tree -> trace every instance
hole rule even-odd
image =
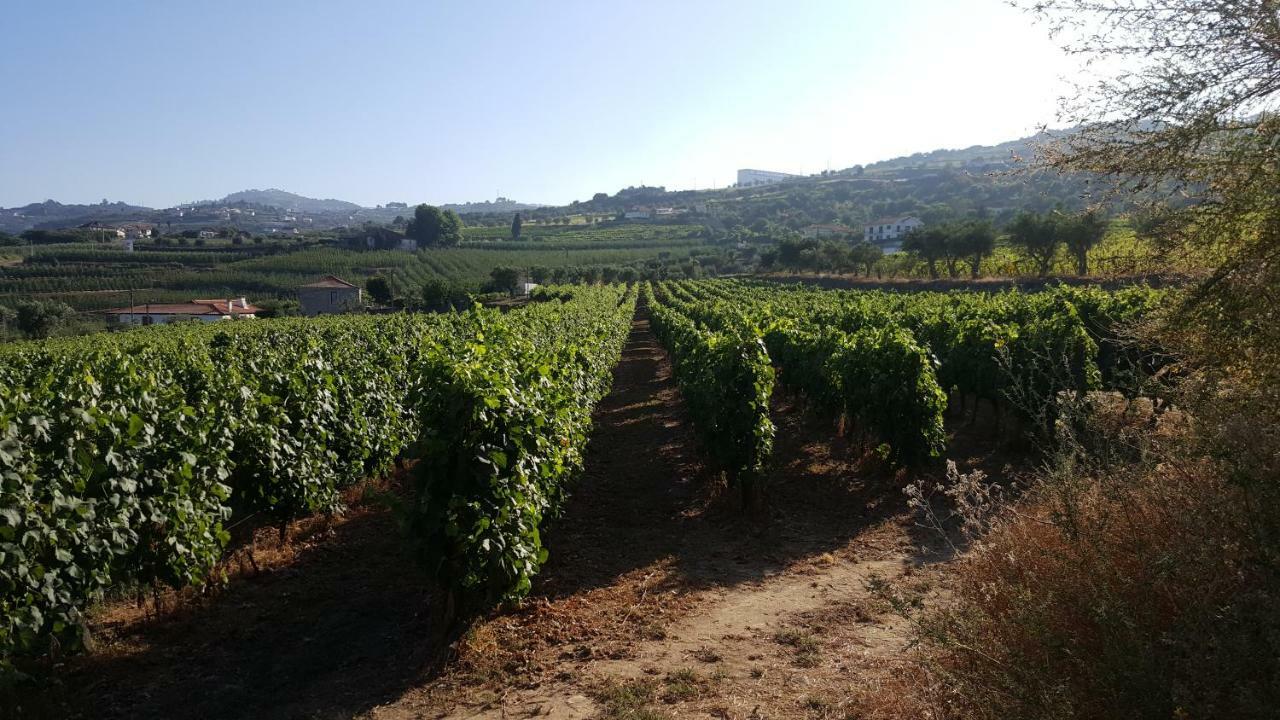
[[[406,235],[414,240],[419,248],[434,246],[438,241],[443,216],[438,208],[424,204],[419,204],[415,209],[413,218],[409,220]]]
[[[0,342],[4,342],[9,339],[10,327],[12,327],[16,318],[16,314],[14,310],[6,306],[0,305]]]
[[[442,214],[441,232],[439,237],[438,244],[445,247],[450,247],[457,246],[460,242],[462,238],[462,229],[464,225],[459,215],[452,210],[445,210]]]
[[[1076,260],[1077,274],[1082,277],[1088,274],[1088,252],[1105,238],[1108,227],[1107,222],[1092,210],[1083,214],[1062,218],[1059,223],[1059,231],[1064,243]]]
[[[432,277],[425,282],[420,292],[420,296],[424,309],[434,312],[443,312],[451,310],[464,310],[472,306],[472,300],[466,290],[459,285],[443,278]]]
[[[438,207],[423,204],[415,207],[414,218],[409,221],[405,234],[414,240],[419,248],[455,246],[461,241],[462,219],[452,210],[441,211]]]
[[[1008,228],[1011,243],[1029,257],[1035,265],[1037,273],[1040,277],[1046,276],[1052,267],[1061,239],[1056,220],[1053,216],[1025,212],[1019,214]]]
[[[982,220],[975,220],[963,224],[954,231],[950,243],[953,251],[958,255],[966,258],[970,266],[971,277],[975,279],[979,277],[981,263],[984,258],[989,256],[994,252],[996,241],[996,235],[990,223]]]
[[[37,339],[49,337],[69,319],[74,315],[74,310],[66,304],[56,301],[26,300],[18,302],[15,308],[15,326],[30,338]]]
[[[946,255],[949,236],[947,229],[941,226],[934,226],[913,230],[906,235],[902,244],[902,250],[926,263],[931,279],[938,279],[939,275],[936,263]]]
[[[1224,301],[1235,309],[1274,319],[1272,311],[1249,299],[1257,288],[1275,288],[1280,281],[1280,178],[1274,167],[1280,142],[1280,11],[1275,0],[1064,0],[1026,4],[1053,33],[1069,39],[1064,49],[1089,61],[1099,60],[1104,72],[1062,103],[1061,124],[1080,127],[1040,150],[1040,164],[1059,171],[1092,173],[1105,177],[1112,192],[1157,210],[1165,218],[1157,235],[1166,256],[1188,255],[1196,262],[1210,246],[1227,256],[1208,283],[1191,299],[1220,301],[1229,293],[1244,302]],[[1088,33],[1071,31],[1086,26]]]
[[[495,290],[514,294],[519,280],[520,273],[517,268],[506,266],[499,266],[492,269],[490,274],[492,285]]]
[[[544,266],[531,266],[528,273],[531,282],[542,284],[546,283],[551,275],[551,270]]]
[[[786,237],[777,245],[776,263],[783,267],[793,269],[800,269],[806,266],[806,257],[812,256],[818,246],[818,241],[813,239],[805,239],[797,237]]]
[[[862,267],[866,276],[869,278],[874,267],[883,257],[884,253],[882,248],[875,244],[864,240],[856,244],[851,248],[850,255],[851,262],[856,266]]]
[[[390,304],[393,298],[393,292],[391,286],[386,277],[380,275],[376,275],[366,279],[366,289],[371,298],[379,305],[386,305]]]
[[[512,240],[520,240],[522,224],[521,216],[518,212],[514,216],[511,225],[511,236]]]
[[[819,247],[816,254],[821,265],[821,269],[840,272],[851,266],[850,247],[845,241],[825,241]]]

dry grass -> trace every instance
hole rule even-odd
[[[945,574],[951,602],[940,609],[919,612],[914,591],[901,585],[882,594],[916,621],[918,636],[929,650],[908,673],[863,698],[869,708],[924,704],[935,717],[996,718],[1069,718],[1274,717],[1280,700],[1280,582],[1272,561],[1274,548],[1241,486],[1226,480],[1211,462],[1154,431],[1145,444],[1122,460],[1098,464],[1076,444],[1019,500],[973,524],[986,530]],[[1117,439],[1132,430],[1103,423],[1094,427]]]

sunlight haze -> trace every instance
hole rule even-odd
[[[393,201],[442,203],[490,199],[499,194],[526,202],[563,203],[641,183],[674,189],[732,184],[738,167],[810,174],[938,148],[997,143],[1026,135],[1054,121],[1055,100],[1071,64],[1028,16],[998,0],[779,3],[755,1],[613,5],[593,3],[246,3],[17,3],[6,11],[8,50],[0,64],[7,100],[0,125],[0,207],[51,199],[81,203],[110,199],[161,207],[267,186],[372,205]]]

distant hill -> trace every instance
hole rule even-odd
[[[93,221],[106,222],[123,222],[142,219],[154,212],[151,208],[132,205],[122,202],[109,202],[105,200],[98,204],[64,204],[51,200],[40,203],[34,203],[20,207],[0,209],[0,232],[18,233],[28,229],[71,227]]]
[[[336,199],[316,199],[277,189],[268,189],[264,190],[250,189],[229,194],[220,200],[199,204],[210,204],[231,205],[239,203],[275,207],[286,210],[293,210],[309,213],[347,213],[361,209],[361,205]]]
[[[443,209],[452,210],[460,215],[492,213],[512,213],[536,209],[546,206],[538,204],[521,203],[507,198],[500,197],[493,201],[475,202],[468,202],[460,204],[446,204],[439,207]]]
[[[881,161],[864,166],[865,170],[889,171],[893,170],[956,167],[962,167],[1010,165],[1015,158],[1030,159],[1034,154],[1036,145],[1061,137],[1068,131],[1049,131],[989,146],[976,145],[961,149],[939,149]]]
[[[1001,221],[1022,209],[1076,208],[1089,190],[1087,178],[1042,172],[1008,174],[1018,159],[1032,156],[1035,144],[1071,131],[1051,131],[994,145],[935,150],[824,173],[788,179],[775,184],[740,188],[670,191],[662,187],[628,187],[612,195],[601,193],[563,207],[524,203],[501,197],[488,201],[444,204],[440,206],[466,216],[468,224],[505,224],[516,211],[533,220],[560,220],[579,213],[617,215],[634,208],[676,208],[683,211],[662,222],[701,222],[720,228],[774,224],[796,229],[811,223],[840,223],[854,227],[884,215],[914,213],[931,221],[953,216],[981,215]],[[320,229],[367,223],[387,223],[413,214],[413,204],[396,202],[373,208],[337,199],[315,199],[278,189],[249,189],[195,204],[202,208],[193,214],[188,202],[185,217],[176,208],[162,211],[120,202],[91,205],[64,205],[51,200],[18,208],[0,209],[0,232],[18,233],[31,228],[48,229],[72,227],[93,221],[115,223],[141,220],[162,223],[169,229],[190,225],[206,226],[227,223],[255,232],[296,221],[291,215],[306,215],[307,228]],[[218,208],[256,209],[256,214],[217,213]]]
[[[1021,211],[1077,210],[1099,195],[1105,183],[1081,174],[1062,174],[1032,168],[1020,161],[1032,158],[1037,144],[1060,137],[1071,130],[1056,130],[988,146],[935,150],[840,170],[790,178],[771,184],[708,190],[667,191],[664,187],[627,187],[612,195],[601,193],[566,206],[542,208],[528,213],[528,220],[556,220],[579,213],[617,215],[630,210],[674,208],[670,221],[654,216],[653,222],[701,222],[718,231],[748,228],[755,232],[769,232],[778,227],[799,230],[810,224],[838,224],[856,228],[884,216],[918,215],[927,223],[982,216],[1002,225]]]

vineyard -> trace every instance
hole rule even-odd
[[[593,406],[605,392],[633,311],[634,293],[616,288],[584,289],[505,315],[483,309],[455,315],[284,321],[148,331],[56,341],[7,350],[0,358],[0,618],[0,652],[7,656],[78,646],[86,606],[112,587],[204,584],[223,552],[232,526],[248,520],[279,524],[301,515],[338,511],[341,487],[386,472],[399,456],[417,460],[411,496],[400,512],[414,551],[464,608],[521,596],[544,559],[538,526],[560,506],[563,481],[579,468]]]
[[[949,403],[975,409],[981,400],[1031,428],[1048,432],[1054,418],[1049,413],[1060,393],[1082,393],[1094,389],[1133,390],[1158,367],[1160,355],[1155,348],[1134,348],[1121,340],[1119,330],[1158,306],[1165,294],[1144,287],[1108,292],[1096,289],[1060,288],[1035,294],[832,292],[743,281],[676,281],[645,288],[656,331],[671,352],[679,382],[711,454],[732,482],[740,483],[749,504],[759,501],[758,479],[770,453],[774,430],[769,418],[769,399],[776,382],[808,398],[815,407],[852,422],[854,431],[893,462],[911,464],[941,456],[946,450],[945,416]]]
[[[1037,293],[903,293],[823,290],[751,280],[685,280],[625,285],[540,289],[529,305],[504,313],[481,308],[451,313],[276,320],[162,328],[0,347],[0,649],[10,670],[36,655],[79,649],[89,623],[86,613],[106,595],[222,583],[221,566],[238,527],[283,528],[294,519],[342,512],[343,490],[363,480],[385,476],[403,460],[405,488],[391,505],[405,550],[441,590],[448,617],[468,617],[527,596],[549,556],[542,535],[547,520],[559,515],[583,466],[595,408],[607,393],[635,315],[646,318],[669,357],[704,460],[740,492],[748,516],[767,507],[776,488],[777,398],[793,396],[886,464],[914,471],[934,466],[947,455],[954,417],[985,403],[1021,433],[1047,432],[1058,397],[1099,389],[1135,392],[1160,363],[1160,353],[1122,341],[1122,328],[1165,303],[1166,293],[1138,287],[1116,291],[1059,287]]]
[[[183,302],[198,297],[248,296],[252,300],[293,299],[300,285],[331,274],[359,283],[376,274],[387,277],[396,295],[415,297],[427,279],[440,278],[478,287],[496,266],[560,268],[632,265],[653,259],[678,260],[708,246],[700,226],[533,226],[522,241],[510,241],[509,229],[468,228],[461,246],[415,251],[357,251],[326,244],[293,245],[276,239],[264,244],[229,245],[225,243],[204,247],[164,248],[142,243],[130,254],[115,246],[92,243],[51,244],[23,250],[20,264],[0,264],[0,305],[31,297],[60,300],[79,310],[97,310],[137,303]]]

